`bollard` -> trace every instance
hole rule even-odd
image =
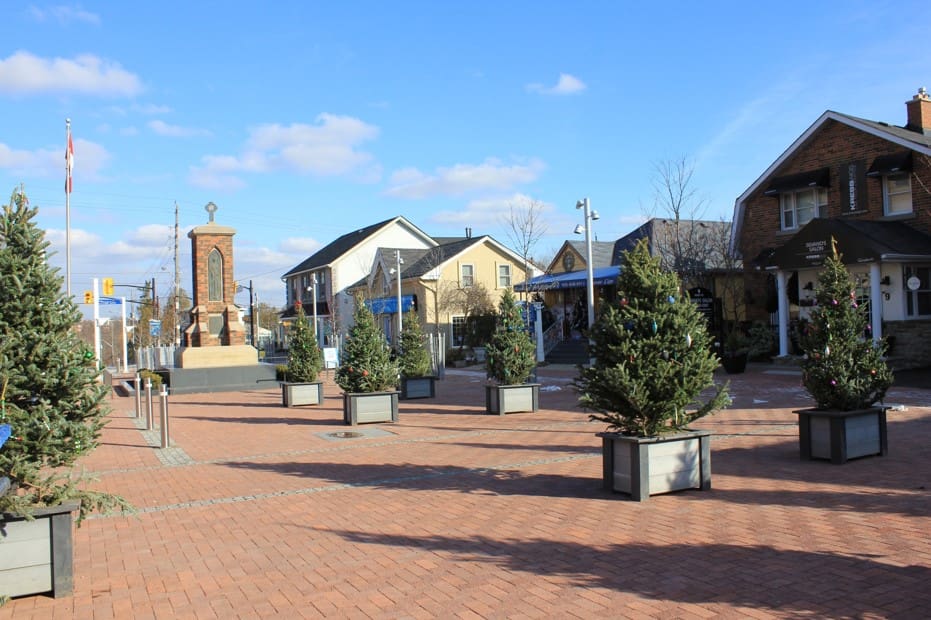
[[[146,378],[146,398],[147,402],[146,423],[146,430],[152,430],[153,426],[153,414],[152,389],[151,378]]]
[[[140,377],[138,373],[136,373],[134,379],[135,410],[134,415],[135,419],[139,417],[141,412],[141,381]]]
[[[169,447],[169,433],[168,410],[168,393],[166,388],[162,385],[162,390],[159,395],[161,399],[161,414],[160,418],[161,428],[161,448],[165,448]]]

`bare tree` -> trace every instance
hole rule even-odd
[[[543,218],[544,204],[538,201],[525,197],[517,204],[509,202],[509,215],[506,219],[508,241],[522,258],[526,281],[532,277],[535,263],[533,253],[536,246],[540,240],[547,233],[547,227]],[[531,292],[526,290],[525,294]]]
[[[654,222],[653,234],[654,254],[659,257],[664,267],[678,273],[683,280],[693,286],[709,286],[708,270],[721,260],[716,254],[713,241],[717,233],[718,224],[701,221],[707,206],[705,200],[700,197],[693,183],[694,166],[685,156],[675,159],[661,161],[655,164],[652,182],[654,193],[653,207],[646,216]]]

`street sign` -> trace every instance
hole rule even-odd
[[[156,320],[153,319],[149,320],[150,332],[150,336],[155,337],[159,337],[161,333],[161,320]]]
[[[117,305],[121,305],[121,299],[119,298],[101,296],[98,303],[104,305],[104,304]]]

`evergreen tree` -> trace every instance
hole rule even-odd
[[[85,477],[71,476],[70,469],[78,458],[95,448],[108,411],[104,399],[109,389],[98,382],[100,373],[91,350],[80,338],[75,328],[81,320],[80,312],[72,300],[62,294],[63,279],[47,263],[48,242],[33,220],[38,210],[29,207],[25,193],[15,191],[9,206],[5,206],[0,221],[0,344],[0,424],[9,424],[12,434],[0,452],[0,477],[10,478],[12,488],[0,498],[0,511],[27,516],[34,507],[54,505],[69,500],[81,500],[78,522],[91,510],[129,507],[123,499],[84,488]]]
[[[802,366],[804,386],[815,400],[819,409],[847,411],[866,408],[882,400],[893,379],[892,374],[883,358],[886,343],[874,343],[870,334],[866,311],[867,307],[858,305],[852,280],[836,251],[836,247],[832,247],[832,255],[828,257],[819,275],[816,290],[816,304],[811,313],[811,320],[803,329],[801,341],[805,356]]]
[[[317,381],[318,376],[323,366],[322,352],[315,338],[301,302],[295,303],[296,311],[296,317],[291,330],[288,353],[287,374],[287,381],[302,383]]]
[[[495,331],[486,347],[486,371],[489,378],[502,385],[515,385],[524,383],[530,376],[536,364],[534,343],[529,335],[519,307],[513,293],[508,289],[502,294],[495,320]]]
[[[583,407],[596,411],[590,418],[608,424],[608,429],[635,436],[650,436],[683,430],[694,420],[728,405],[727,386],[716,386],[712,377],[719,361],[711,350],[711,338],[707,331],[706,321],[693,304],[680,290],[681,284],[677,275],[662,268],[659,259],[651,256],[645,240],[641,240],[632,250],[624,253],[618,284],[619,303],[603,304],[592,330],[590,354],[594,362],[588,367],[580,367],[580,375],[575,382]],[[714,394],[703,404],[699,399],[701,391],[714,385]]]
[[[375,318],[370,309],[361,298],[357,298],[354,313],[354,324],[346,338],[341,355],[341,363],[335,374],[335,381],[346,393],[365,393],[392,390],[396,387],[398,379],[398,365],[393,359],[384,333],[376,325]]]
[[[412,308],[404,318],[400,339],[399,369],[401,377],[421,377],[429,375],[432,369],[432,364],[430,355],[425,346],[424,335],[416,311]]]

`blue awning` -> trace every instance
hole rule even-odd
[[[576,271],[554,274],[546,274],[532,278],[524,282],[519,283],[514,286],[516,292],[548,290],[559,290],[579,288],[585,288],[587,284],[587,270]],[[621,268],[616,265],[593,269],[593,286],[600,287],[615,285]]]
[[[365,304],[375,315],[388,314],[393,314],[397,312],[397,296],[393,296],[369,300],[365,300]],[[405,295],[401,297],[402,303],[402,312],[407,312],[414,304],[414,295]]]

